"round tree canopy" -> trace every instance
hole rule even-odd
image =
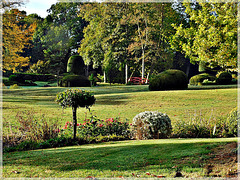
[[[93,94],[91,92],[82,90],[80,89],[68,89],[63,92],[58,93],[56,97],[56,102],[64,108],[69,107],[77,108],[80,107],[84,107],[88,108],[94,104],[96,99],[95,98]]]

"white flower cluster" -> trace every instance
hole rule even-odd
[[[165,138],[170,135],[172,130],[171,121],[167,114],[162,113],[157,111],[146,111],[141,113],[140,113],[133,118],[133,124],[137,140],[138,139],[142,139],[159,138]]]

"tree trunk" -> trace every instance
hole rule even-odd
[[[125,68],[125,82],[127,85],[128,81],[128,67],[126,63]]]
[[[106,72],[104,70],[104,83],[106,83]]]
[[[145,69],[144,64],[144,60],[145,56],[144,58],[145,53],[144,55],[144,49],[141,50],[143,50],[142,55],[142,78],[143,80],[144,76],[145,71],[144,73]]]
[[[73,117],[73,139],[75,140],[76,139],[76,135],[77,121],[77,114],[76,116],[77,108],[76,107],[72,107]]]

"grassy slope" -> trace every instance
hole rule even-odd
[[[92,145],[87,145],[68,147],[53,149],[39,150],[20,152],[7,153],[3,155],[3,177],[79,177],[83,177],[84,178],[89,176],[98,177],[133,177],[132,173],[141,177],[152,177],[146,174],[148,172],[155,175],[162,175],[168,177],[173,177],[176,173],[176,165],[185,177],[203,177],[206,173],[205,165],[208,160],[208,155],[215,146],[229,142],[237,141],[237,138],[223,138],[221,139],[172,139],[156,140],[134,141],[111,142]],[[228,168],[225,169],[220,171],[224,171]]]
[[[148,91],[148,86],[99,86],[101,87],[86,88],[82,88],[93,91],[96,97],[96,104],[91,109],[93,114],[103,119],[107,118],[120,116],[124,122],[126,117],[131,122],[133,117],[140,112],[157,110],[161,112],[167,113],[170,117],[173,123],[180,120],[190,120],[191,117],[202,114],[207,119],[222,115],[226,115],[230,110],[237,106],[237,89],[220,89],[198,90],[172,91]],[[62,91],[67,88],[33,88],[31,89],[9,90],[3,90],[3,121],[5,127],[5,122],[9,122],[13,125],[17,125],[17,121],[15,119],[17,112],[25,110],[30,110],[32,109],[37,112],[36,115],[43,114],[51,120],[58,119],[63,126],[66,121],[71,121],[72,115],[71,108],[67,108],[66,110],[62,111],[61,107],[54,102],[55,97],[57,92]],[[78,122],[82,122],[87,111],[81,108],[78,111]],[[90,116],[89,112],[87,115]]]

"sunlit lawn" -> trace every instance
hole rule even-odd
[[[222,143],[236,141],[236,138],[224,138],[222,139],[172,139],[158,140],[136,141],[110,142],[107,143],[50,149],[20,152],[4,153],[3,162],[3,177],[10,177],[85,177],[91,176],[94,177],[153,177],[148,174],[170,177],[174,177],[177,169],[172,167],[177,166],[186,177],[202,177],[206,175],[206,170],[203,166],[207,161],[208,155],[213,147]],[[98,86],[100,87],[82,88],[80,89],[91,90],[95,95],[96,99],[96,103],[91,109],[91,113],[103,119],[111,117],[121,117],[123,121],[127,121],[131,122],[133,117],[140,112],[157,110],[168,114],[172,121],[173,126],[179,120],[187,121],[196,116],[200,116],[211,120],[220,116],[226,116],[233,108],[237,106],[237,88],[219,89],[202,89],[194,88],[189,90],[175,91],[148,91],[148,86]],[[57,87],[43,88],[37,87],[31,88],[15,90],[3,89],[3,133],[9,133],[9,125],[10,123],[13,131],[18,122],[15,116],[18,112],[28,110],[36,112],[35,117],[39,118],[42,113],[51,121],[58,119],[61,126],[67,121],[71,121],[72,117],[71,107],[64,110],[54,101],[57,93],[67,89]],[[86,109],[78,109],[78,122],[83,122],[85,115],[89,118],[90,114]]]
[[[238,141],[236,138],[225,138],[219,139],[215,139],[172,139],[156,140],[134,141],[110,142],[106,143],[68,147],[53,149],[38,150],[30,151],[7,153],[3,154],[3,177],[62,177],[66,178],[75,177],[80,177],[85,178],[90,176],[98,178],[103,177],[107,178],[110,177],[153,177],[152,175],[169,177],[173,177],[179,169],[184,176],[185,177],[192,177],[194,178],[206,176],[207,171],[205,167],[207,163],[211,149],[223,143]],[[224,168],[219,172],[224,178]]]
[[[195,90],[169,91],[148,91],[148,86],[98,86],[100,87],[84,88],[81,89],[90,90],[94,92],[96,99],[96,104],[91,109],[91,113],[100,118],[121,117],[123,121],[127,121],[131,122],[133,117],[137,114],[144,111],[154,111],[156,110],[168,114],[173,123],[180,120],[188,120],[192,117],[201,115],[205,118],[213,118],[226,115],[235,107],[237,106],[237,88],[227,89],[217,89]],[[62,91],[67,88],[50,87],[52,88],[35,88],[12,90],[7,89],[3,90],[3,124],[4,126],[10,122],[12,126],[18,125],[18,123],[15,117],[18,112],[28,110],[36,112],[36,117],[43,113],[48,120],[54,120],[58,119],[60,125],[64,125],[66,121],[71,121],[72,117],[71,107],[64,110],[55,102],[55,97],[57,93]],[[80,108],[78,110],[78,122],[83,122],[85,115],[90,116],[90,114],[86,109]]]

